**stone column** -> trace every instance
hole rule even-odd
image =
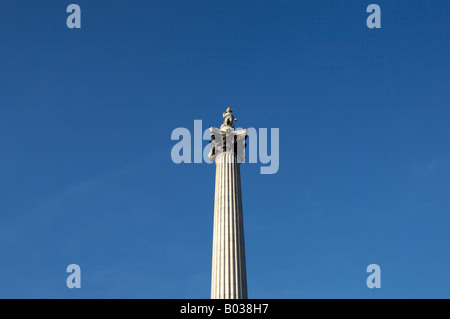
[[[248,130],[235,131],[232,127],[222,125],[221,130],[210,128],[213,139],[211,143],[212,149],[210,153],[210,159],[215,162],[216,167],[215,188],[214,217],[212,272],[211,299],[247,299],[247,285],[245,251],[243,217],[241,183],[240,176],[240,165],[244,157],[243,149],[245,146],[244,142]]]

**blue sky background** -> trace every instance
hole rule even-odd
[[[450,297],[450,125],[450,1],[120,1],[0,1],[0,298],[210,298],[214,183],[214,166],[206,164],[174,164],[170,159],[172,129],[186,127],[193,131],[194,119],[202,119],[204,128],[221,125],[224,108],[232,105],[241,127],[280,128],[280,170],[274,175],[259,175],[260,164],[244,164],[241,168],[244,210],[249,298],[415,298]],[[82,10],[82,29],[66,28],[66,6],[76,2]],[[66,266],[73,263],[80,264],[82,289],[66,288]],[[368,29],[366,7],[375,2],[382,9],[382,29]],[[366,266],[375,263],[381,266],[381,289],[366,288]]]

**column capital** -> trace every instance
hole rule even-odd
[[[237,160],[237,163],[243,163],[245,160],[245,155],[244,150],[246,146],[245,141],[247,138],[247,129],[236,131],[231,126],[223,126],[219,129],[213,127],[209,128],[212,140],[209,143],[211,147],[211,151],[209,152],[208,156],[211,161],[215,161],[218,155],[225,153],[234,154]]]

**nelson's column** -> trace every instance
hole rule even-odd
[[[247,299],[247,286],[245,252],[243,218],[242,200],[240,174],[240,164],[244,159],[245,140],[247,136],[247,129],[235,131],[233,126],[237,120],[233,115],[230,107],[223,114],[224,122],[219,129],[211,127],[210,131],[212,139],[209,157],[216,164],[215,187],[214,216],[213,245],[212,264],[211,299]]]

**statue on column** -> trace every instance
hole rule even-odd
[[[231,112],[233,112],[233,111],[229,106],[223,114],[224,122],[222,126],[227,126],[234,127],[234,125],[237,120]]]

